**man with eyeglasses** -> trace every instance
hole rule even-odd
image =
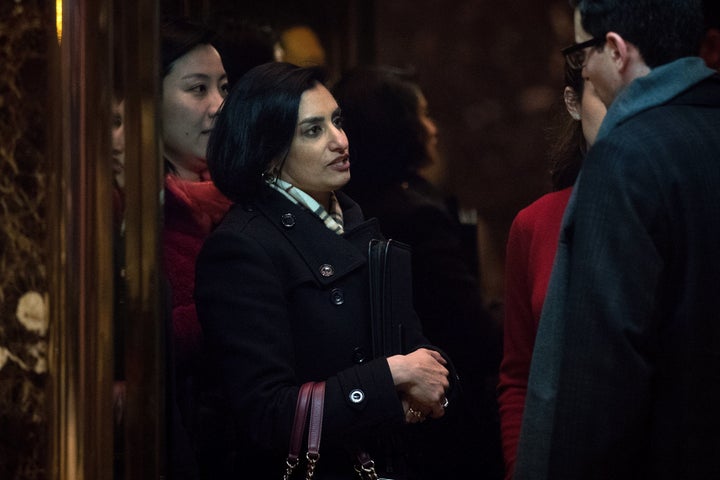
[[[720,76],[696,56],[704,31],[701,0],[571,0],[575,13],[575,45],[563,51],[570,65],[579,68],[609,109],[594,144],[585,160],[564,217],[557,254],[535,344],[516,467],[515,479],[667,479],[720,478]]]

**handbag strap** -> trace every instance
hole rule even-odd
[[[310,410],[310,420],[308,428],[308,450],[306,456],[308,462],[306,474],[306,480],[311,480],[314,474],[316,464],[320,456],[319,451],[322,429],[325,392],[325,381],[315,383],[312,390]]]
[[[300,387],[297,399],[294,419],[290,438],[289,451],[286,461],[286,470],[283,479],[289,480],[293,471],[299,463],[299,458],[308,410],[310,405],[310,398],[314,386],[314,382],[307,382]]]
[[[357,459],[358,463],[355,468],[356,471],[360,480],[378,480],[374,462],[368,453],[362,450],[356,450],[355,455]]]
[[[305,479],[311,480],[315,472],[315,468],[320,456],[319,452],[322,430],[325,393],[325,381],[319,382],[308,382],[301,385],[298,395],[290,441],[289,452],[286,461],[286,468],[284,480],[290,480],[292,473],[299,463],[299,456],[302,445],[302,439],[306,421],[309,411],[310,416],[307,439],[308,447],[306,458],[308,462]],[[356,450],[355,455],[359,464],[355,467],[360,479],[365,480],[377,480],[374,462],[366,452],[361,450]]]

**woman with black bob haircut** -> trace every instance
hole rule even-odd
[[[424,338],[415,312],[411,309],[409,283],[391,291],[394,300],[409,306],[397,311],[395,318],[405,327],[401,353],[375,357],[371,340],[368,253],[370,239],[383,239],[375,221],[365,221],[358,205],[340,191],[350,178],[349,147],[336,101],[323,84],[321,70],[271,62],[248,71],[233,88],[217,118],[208,149],[209,169],[219,189],[236,202],[205,244],[197,262],[196,300],[210,358],[208,376],[216,379],[235,426],[235,478],[278,479],[284,470],[300,386],[309,381],[325,382],[321,454],[313,479],[320,480],[348,479],[356,475],[354,450],[360,449],[371,456],[381,477],[397,479],[423,478],[406,459],[404,437],[413,424],[442,416],[453,399],[449,391],[453,371],[447,358]]]
[[[208,147],[208,164],[217,187],[235,202],[252,200],[265,184],[263,177],[274,160],[285,157],[290,146],[296,126],[297,114],[302,94],[324,80],[324,71],[320,68],[310,68],[295,70],[272,63],[253,70],[252,78],[257,80],[242,82],[235,88],[236,92],[227,98],[221,115],[217,118]]]

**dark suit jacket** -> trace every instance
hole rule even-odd
[[[566,214],[550,287],[560,293],[546,301],[536,342],[515,479],[659,479],[720,478],[720,208],[720,79],[717,75],[703,81],[673,99],[624,120],[594,145],[586,160],[575,191],[574,208]]]
[[[373,449],[377,439],[404,428],[404,415],[386,360],[372,359],[369,333],[367,246],[370,238],[382,238],[375,221],[364,222],[359,207],[346,196],[337,194],[343,209],[346,233],[341,237],[328,229],[316,216],[268,188],[263,197],[247,206],[233,205],[222,223],[207,240],[198,259],[196,289],[197,307],[214,370],[207,375],[218,375],[236,420],[238,463],[245,478],[281,479],[299,385],[310,380],[327,380],[320,462],[314,479],[350,478],[354,475],[352,457],[344,446],[357,442],[382,464],[386,454]],[[403,317],[408,351],[425,343],[415,313],[410,309]],[[361,401],[356,402],[354,393],[361,392]],[[411,295],[409,284],[407,291],[396,294]]]

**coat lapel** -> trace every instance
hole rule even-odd
[[[254,205],[288,241],[306,264],[319,284],[328,285],[366,264],[366,256],[363,250],[363,242],[379,235],[376,222],[361,222],[362,216],[359,207],[346,196],[340,198],[346,220],[346,236],[341,236],[328,229],[317,216],[299,205],[293,203],[276,191],[268,189],[267,193]]]

